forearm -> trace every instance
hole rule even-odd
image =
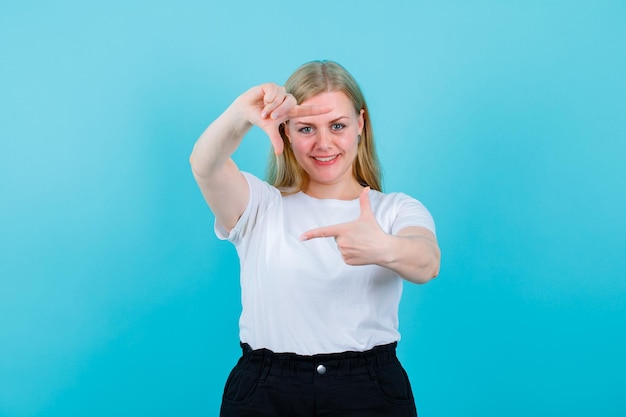
[[[440,263],[440,251],[435,238],[424,234],[411,234],[407,233],[402,235],[388,235],[389,239],[385,244],[386,250],[383,251],[384,255],[380,265],[390,269],[403,278],[414,283],[421,284],[425,283],[438,275]]]
[[[202,134],[196,142],[190,157],[190,161],[194,175],[199,180],[210,180],[211,177],[219,174],[221,169],[226,165],[232,155],[240,144],[244,136],[253,125],[245,119],[234,103],[229,108],[224,111]]]

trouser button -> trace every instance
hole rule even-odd
[[[323,365],[318,365],[316,369],[317,373],[320,375],[321,375],[325,374],[327,370],[325,366]]]

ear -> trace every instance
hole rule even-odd
[[[361,108],[358,120],[358,127],[359,135],[361,135],[364,127],[365,122],[364,119],[365,110]]]

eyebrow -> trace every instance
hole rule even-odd
[[[334,124],[344,119],[349,119],[349,117],[347,116],[342,116],[330,121],[329,124]],[[297,121],[293,124],[298,125],[312,125],[315,123],[310,123],[302,121],[302,122]]]

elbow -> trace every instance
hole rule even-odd
[[[194,149],[190,155],[189,158],[190,167],[194,173],[198,172],[199,168],[199,162],[197,156],[195,152],[195,147]]]
[[[189,158],[190,167],[193,175],[196,180],[206,177],[209,175],[207,171],[207,167],[200,164],[199,161],[194,152],[192,152]]]
[[[440,253],[438,249],[429,261],[425,263],[420,267],[415,269],[415,275],[409,278],[410,281],[417,284],[424,284],[432,280],[438,276],[440,271]]]
[[[438,245],[434,245],[432,254],[431,265],[431,275],[430,279],[434,279],[435,278],[439,275],[440,271],[441,257],[441,251]]]
[[[426,282],[427,282],[436,278],[439,274],[440,270],[440,265],[438,261],[435,266],[434,265],[430,273],[431,274],[428,274]]]
[[[433,268],[435,269],[421,270],[419,274],[418,274],[408,279],[412,282],[416,284],[425,284],[429,282],[437,277],[439,273],[439,269],[437,268]]]
[[[437,277],[438,276],[440,272],[441,258],[441,254],[439,248],[437,247],[435,252],[434,254],[434,258],[432,262],[431,271],[431,275],[429,279],[433,279]]]
[[[195,174],[196,169],[195,164],[195,157],[194,152],[192,152],[189,157],[189,162],[192,172]]]
[[[426,281],[427,282],[437,277],[440,273],[441,255],[439,248],[437,247],[430,265],[428,277]]]

